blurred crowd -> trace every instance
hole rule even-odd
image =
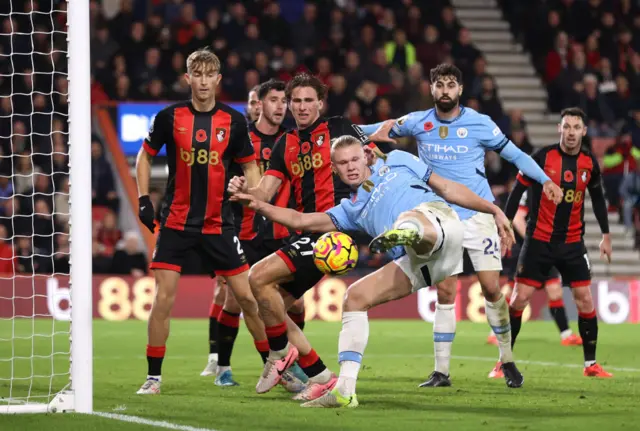
[[[494,77],[487,72],[487,60],[457,19],[449,0],[361,0],[250,0],[244,1],[222,0],[90,0],[91,97],[94,104],[110,101],[169,101],[189,98],[189,88],[183,78],[186,55],[207,45],[221,58],[223,79],[216,96],[223,101],[243,101],[252,87],[269,78],[287,80],[302,70],[317,74],[329,88],[324,115],[344,115],[357,124],[373,123],[433,107],[428,78],[429,69],[442,62],[455,63],[463,72],[465,89],[462,103],[490,116],[522,151],[532,152],[522,111],[504,111]],[[0,62],[0,216],[0,256],[16,255],[20,271],[61,272],[68,269],[68,196],[66,43],[64,34],[66,2],[58,0],[12,0],[10,8],[0,4],[0,52],[12,60]],[[615,139],[604,160],[609,201],[632,230],[640,221],[636,209],[640,204],[640,105],[635,95],[640,95],[640,18],[632,1],[564,0],[516,2],[501,0],[502,7],[516,37],[531,53],[535,66],[549,87],[549,111],[556,112],[568,105],[579,105],[589,114],[591,135]],[[133,232],[121,233],[117,217],[119,204],[113,173],[102,143],[97,135],[92,142],[92,179],[94,211],[94,271],[99,272],[146,272],[146,260],[118,258],[118,251],[143,255],[141,240]],[[517,170],[494,153],[486,154],[487,177],[498,200],[503,199],[510,189]],[[361,251],[361,266],[379,266],[384,258],[370,255],[364,247]],[[415,143],[404,139],[398,145],[415,153]],[[0,269],[11,269],[14,261],[0,257]],[[135,262],[135,268],[129,268],[121,262]]]

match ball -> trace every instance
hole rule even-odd
[[[313,253],[315,266],[324,274],[340,275],[344,274],[353,269],[357,265],[358,257],[358,247],[350,236],[341,232],[330,232],[321,236],[315,244]]]

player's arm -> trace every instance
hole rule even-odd
[[[248,188],[253,188],[257,187],[261,180],[261,175],[259,166],[254,161],[244,163],[241,165],[245,179],[247,183]]]
[[[607,206],[604,194],[601,175],[597,160],[592,155],[592,160],[593,166],[590,180],[587,186],[592,202],[593,210],[603,235],[603,238],[600,244],[601,259],[602,258],[606,257],[609,263],[611,262],[612,247],[609,229]]]
[[[239,202],[269,219],[275,222],[283,225],[293,230],[298,230],[324,233],[336,230],[336,227],[330,216],[326,213],[300,213],[292,209],[284,208],[275,206],[260,200],[251,194],[245,193],[238,193],[229,198],[233,201]]]
[[[520,237],[524,238],[526,234],[526,217],[528,213],[528,209],[521,207],[519,207],[514,218],[513,219],[512,224],[515,231]]]
[[[515,184],[507,199],[504,212],[508,219],[513,220],[519,208],[522,196],[528,188],[530,184],[522,175],[520,172],[517,176]]]
[[[166,125],[171,123],[166,110],[161,110],[154,119],[150,127],[148,135],[144,140],[136,158],[136,178],[139,200],[139,219],[153,234],[155,226],[154,220],[155,216],[154,208],[149,196],[149,186],[152,164],[152,159],[160,150],[166,141],[165,130]]]
[[[541,166],[540,160],[533,158],[522,151],[505,136],[500,129],[489,117],[483,116],[485,118],[484,122],[479,129],[479,140],[485,148],[496,152],[504,159],[512,163],[527,177],[543,185],[543,190],[549,199],[558,204],[562,201],[562,192],[559,186],[552,182]],[[538,151],[537,155],[542,153]]]

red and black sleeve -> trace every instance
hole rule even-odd
[[[286,165],[285,156],[286,147],[287,145],[288,133],[285,133],[277,140],[273,148],[269,162],[269,166],[263,175],[269,175],[277,177],[284,182],[285,180],[290,179],[289,172]]]
[[[597,160],[591,155],[593,167],[592,168],[591,177],[587,187],[592,201],[593,210],[601,230],[602,234],[609,234],[609,228],[607,207],[604,194],[601,174]]]
[[[255,161],[256,157],[254,148],[251,141],[246,120],[243,116],[239,115],[233,118],[234,123],[232,127],[231,132],[229,147],[231,151],[230,153],[235,163],[243,164]]]
[[[158,112],[151,123],[147,137],[143,141],[142,146],[146,152],[152,156],[156,155],[168,141],[172,125],[171,111],[166,108]]]

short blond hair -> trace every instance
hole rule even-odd
[[[336,138],[332,139],[331,144],[331,155],[332,159],[335,151],[339,149],[349,147],[355,145],[362,146],[361,141],[357,138],[353,136],[349,135],[343,135]]]
[[[187,71],[190,74],[197,70],[206,71],[212,70],[215,71],[219,71],[221,66],[220,61],[216,54],[211,51],[207,49],[199,49],[190,54],[186,61]]]

